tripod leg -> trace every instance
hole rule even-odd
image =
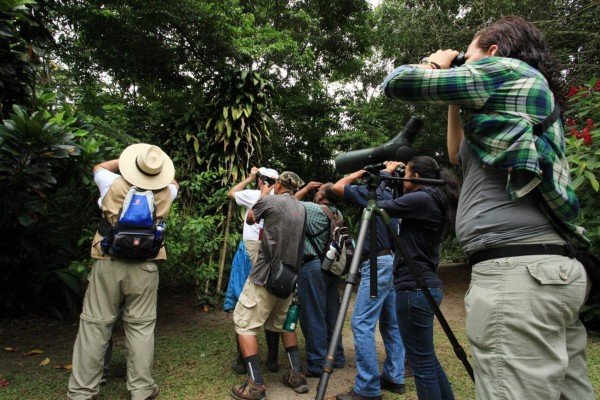
[[[362,222],[357,241],[356,247],[349,271],[346,277],[346,284],[342,298],[338,315],[332,336],[327,355],[324,362],[323,371],[317,390],[316,400],[323,400],[330,375],[334,369],[334,357],[336,349],[341,338],[344,323],[351,298],[353,287],[358,281],[358,269],[360,262],[360,256],[364,247],[367,231],[370,226],[369,222],[373,215],[371,207],[363,209]]]

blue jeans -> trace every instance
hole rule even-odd
[[[355,380],[354,391],[361,396],[372,397],[381,395],[379,367],[376,349],[375,332],[378,319],[380,330],[387,356],[383,364],[383,371],[382,376],[390,382],[404,384],[404,361],[405,351],[398,326],[395,305],[396,294],[393,285],[393,257],[389,255],[377,257],[377,277],[378,295],[375,299],[370,297],[370,261],[363,262],[360,267],[361,277],[355,300],[354,309],[352,317],[352,328],[355,346],[357,374]]]
[[[321,374],[324,361],[326,357],[340,307],[339,284],[339,278],[322,270],[320,259],[313,259],[302,266],[298,280],[298,296],[300,304],[300,324],[305,340],[307,368],[308,372],[314,374]],[[338,368],[344,368],[345,360],[341,339],[334,354],[335,359],[334,366]]]
[[[397,291],[396,296],[398,321],[401,333],[406,349],[406,354],[415,379],[416,388],[419,399],[435,400],[440,399],[454,399],[452,389],[445,373],[435,354],[433,336],[433,326],[434,314],[422,290],[412,290],[410,291]],[[438,305],[442,302],[443,291],[439,288],[429,288],[430,293]]]

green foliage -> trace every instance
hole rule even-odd
[[[244,70],[234,69],[223,76],[208,94],[209,103],[207,105],[210,117],[206,124],[209,140],[208,146],[215,151],[211,151],[206,162],[209,168],[214,164],[219,165],[224,165],[226,172],[221,183],[226,184],[239,181],[249,169],[250,160],[256,152],[256,158],[260,161],[262,140],[269,140],[269,133],[268,126],[269,118],[266,112],[270,98],[273,94],[273,84],[256,72]],[[195,140],[195,146],[199,143],[196,137],[189,136]]]
[[[76,256],[77,249],[69,244],[77,241],[79,233],[77,226],[81,208],[78,196],[72,196],[77,186],[71,174],[74,165],[73,158],[81,153],[74,139],[86,134],[76,116],[67,110],[58,112],[38,111],[30,115],[21,107],[13,105],[14,112],[0,127],[0,201],[3,206],[0,215],[0,224],[3,228],[0,234],[0,267],[2,279],[0,286],[0,314],[14,315],[34,309],[41,304],[48,310],[60,316],[62,312],[75,312],[79,303],[80,285],[79,277],[68,269],[68,264]]]
[[[600,130],[596,125],[600,120],[600,85],[597,78],[593,78],[584,85],[572,87],[569,96],[569,108],[567,112],[566,141],[567,153],[573,181],[573,185],[580,201],[580,218],[579,223],[586,228],[588,238],[593,242],[593,251],[598,252],[600,245],[600,209],[597,202],[600,185],[598,181],[597,172],[600,167]]]
[[[36,67],[40,62],[40,58],[44,53],[43,48],[47,46],[51,40],[51,35],[44,25],[38,12],[39,8],[34,0],[2,0],[0,4],[0,60],[3,60],[0,64],[0,121],[2,121],[10,111],[13,105],[29,105],[32,99],[36,77]]]

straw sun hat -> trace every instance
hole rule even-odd
[[[121,154],[119,158],[119,169],[124,179],[133,185],[143,189],[156,190],[166,187],[173,179],[175,174],[173,162],[158,146],[141,143],[128,146]]]

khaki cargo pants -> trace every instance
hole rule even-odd
[[[153,262],[128,262],[117,260],[96,260],[89,278],[89,285],[85,295],[76,342],[74,346],[72,363],[73,367],[68,386],[68,398],[73,399],[89,399],[98,393],[103,370],[103,360],[114,325],[120,310],[120,305],[123,304],[123,326],[125,331],[127,372],[127,387],[133,400],[141,400],[151,395],[157,386],[151,375],[154,351],[154,331],[156,316],[157,293],[159,278],[157,264]]]

